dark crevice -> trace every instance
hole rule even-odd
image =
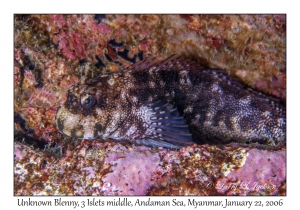
[[[115,61],[113,62],[120,66],[123,66],[121,62],[117,61]]]
[[[42,76],[42,70],[38,69],[37,68],[35,72],[35,76],[36,84],[33,86],[36,88],[42,88],[44,84],[44,82]]]
[[[106,66],[99,56],[95,56],[95,57],[97,60],[98,62],[94,65],[98,68],[103,67],[105,68]]]
[[[83,59],[79,61],[79,65],[81,66],[87,63],[87,61]]]
[[[29,56],[25,55],[24,55],[22,59],[23,60],[24,68],[31,70],[34,70],[35,68],[35,63],[30,60]]]
[[[113,47],[122,47],[123,45],[123,43],[118,43],[114,40],[116,39],[113,39],[109,41],[108,44],[109,44]]]
[[[107,54],[105,54],[106,59],[110,62],[113,62],[112,58]]]
[[[138,56],[139,60],[143,60],[144,58],[143,51],[142,51],[138,53]]]
[[[127,49],[123,49],[125,50],[121,52],[117,52],[118,55],[124,59],[132,63],[135,63],[136,61],[137,54],[136,56],[135,54],[133,58],[129,58],[128,56],[129,50]]]
[[[102,20],[106,18],[106,14],[95,14],[94,18],[97,22],[99,25],[102,21]]]
[[[18,135],[20,134],[15,134],[14,138],[14,142],[18,142],[26,145],[31,146],[35,149],[45,150],[44,149],[48,146],[46,145],[50,144],[43,139],[36,139],[32,137],[28,136]]]
[[[31,129],[27,129],[26,126],[26,121],[18,114],[14,113],[14,123],[19,124],[22,129],[25,133],[25,135],[29,135],[28,136],[33,134],[35,132]]]

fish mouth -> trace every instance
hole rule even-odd
[[[61,116],[62,106],[59,106],[56,112],[56,114],[55,118],[57,127],[59,130],[60,131],[65,134],[69,136],[68,134],[64,132],[64,122],[61,118]]]
[[[88,117],[81,114],[74,114],[69,111],[63,104],[57,109],[56,116],[56,124],[58,129],[64,134],[70,137],[73,137],[79,139],[85,139],[92,140],[97,138],[101,139],[114,138],[119,138],[118,132],[119,128],[123,125],[127,117],[119,121],[115,126],[108,129],[100,123],[97,117],[91,116]],[[109,120],[106,124],[111,122]]]
[[[61,106],[59,106],[56,112],[56,116],[55,119],[57,119],[58,114],[61,108]]]
[[[85,117],[79,114],[74,114],[72,113],[62,105],[58,109],[56,113],[56,124],[58,129],[64,134],[70,137],[73,137],[79,139],[87,139],[91,140],[97,138],[98,136],[92,123],[90,122],[87,126],[87,122],[82,120]]]

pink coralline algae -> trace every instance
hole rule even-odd
[[[247,149],[239,147],[227,147],[223,149],[208,145],[187,147],[177,151],[171,151],[160,148],[150,148],[143,146],[128,146],[112,142],[100,143],[96,141],[83,141],[73,150],[67,150],[61,158],[57,160],[43,152],[38,152],[31,148],[20,143],[15,143],[15,191],[15,195],[280,195],[284,194],[285,180],[285,150],[273,152],[265,150],[254,149]]]
[[[265,150],[229,146],[222,149],[212,146],[203,145],[201,146],[183,148],[177,152],[169,152],[163,156],[163,163],[161,170],[158,174],[164,174],[160,181],[155,183],[149,191],[149,195],[282,195],[285,191],[285,172],[286,168],[285,157],[285,149],[279,151],[273,152]],[[258,165],[259,161],[263,161]]]
[[[246,195],[250,192],[253,194],[277,194],[279,191],[279,185],[281,188],[284,180],[285,182],[286,172],[286,152],[285,150],[274,152],[270,151],[250,150],[248,153],[246,162],[242,167],[237,170],[230,172],[226,177],[218,179],[216,186],[219,193],[229,195]]]
[[[150,186],[152,186],[155,180],[151,179],[152,175],[157,169],[160,163],[160,158],[158,154],[151,153],[147,147],[141,147],[125,148],[124,146],[116,145],[111,149],[119,152],[115,153],[109,154],[108,155],[105,160],[105,164],[111,165],[111,169],[112,173],[107,174],[103,179],[105,193],[114,195],[117,191],[122,195],[145,195]]]
[[[84,82],[103,73],[117,71],[149,56],[158,56],[164,58],[174,54],[197,61],[209,68],[221,68],[240,79],[249,86],[277,97],[284,102],[286,98],[286,15],[120,15],[35,15],[15,15],[14,30],[14,112],[15,154],[14,195],[21,195],[285,195],[285,148],[276,148],[272,151],[267,148],[253,148],[237,146],[224,147],[201,145],[183,148],[177,151],[122,144],[114,142],[78,141],[60,134],[55,123],[55,114],[58,107],[66,101],[67,91],[75,84]],[[257,168],[258,162],[261,167]]]
[[[27,146],[24,146],[19,143],[15,144],[15,194],[18,195],[145,195],[155,181],[152,176],[160,165],[160,158],[158,154],[143,146],[137,147],[127,147],[120,144],[101,143],[89,141],[83,141],[72,151],[66,151],[65,155],[58,160],[54,160],[42,152],[37,153]],[[29,182],[23,182],[26,180],[32,180]]]

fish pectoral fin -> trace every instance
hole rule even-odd
[[[158,101],[154,102],[149,102],[143,106],[147,109],[145,119],[145,123],[147,124],[148,128],[147,132],[143,139],[139,140],[144,144],[155,146],[159,146],[171,148],[190,145],[193,143],[192,135],[190,132],[189,127],[182,115],[179,112],[177,108],[170,104],[162,101]]]

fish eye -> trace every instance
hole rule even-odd
[[[80,99],[82,107],[87,109],[92,107],[95,103],[95,99],[94,96],[93,96],[89,94],[84,93],[81,95],[81,99]]]

